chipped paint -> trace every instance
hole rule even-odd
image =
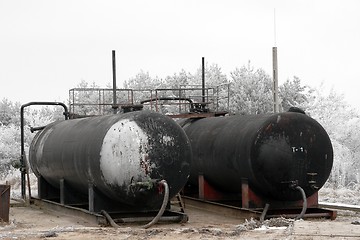
[[[174,137],[170,136],[168,136],[164,135],[162,138],[162,143],[168,146],[173,146],[175,145],[174,141]]]
[[[131,180],[139,181],[150,178],[148,176],[151,172],[154,166],[151,163],[147,153],[150,149],[149,144],[149,137],[137,124],[137,123],[128,119],[123,119],[111,126],[104,138],[100,154],[100,167],[104,180],[107,184],[120,186],[131,184]]]
[[[190,169],[190,164],[192,155],[189,141],[184,131],[171,118],[146,110],[121,114],[67,120],[58,122],[48,126],[38,134],[32,143],[30,149],[31,154],[29,159],[38,176],[45,185],[38,195],[48,199],[46,188],[51,187],[59,189],[61,179],[70,187],[65,189],[67,195],[77,194],[89,197],[89,204],[94,204],[94,209],[122,209],[130,204],[132,209],[146,210],[159,208],[161,199],[156,188],[158,180],[164,179],[168,182],[171,198],[186,184]],[[74,199],[74,203],[83,203],[83,199]]]

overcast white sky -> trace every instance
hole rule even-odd
[[[142,69],[149,72],[151,76],[165,77],[183,69],[192,73],[201,66],[201,57],[205,57],[206,63],[217,63],[228,76],[230,72],[250,61],[255,68],[263,68],[271,75],[272,63],[272,48],[274,44],[274,9],[276,9],[276,46],[278,47],[279,81],[281,83],[296,75],[306,84],[317,87],[322,81],[327,86],[336,88],[339,93],[344,93],[349,102],[360,109],[360,1],[354,0],[285,0],[281,1],[261,0],[161,0],[126,0],[122,1],[116,0],[0,0],[0,99],[6,98],[23,103],[34,101],[66,101],[69,89],[76,87],[82,80],[93,82],[102,87],[112,82],[111,51],[116,50],[118,88],[123,86],[121,82],[135,76]]]

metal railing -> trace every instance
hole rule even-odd
[[[113,90],[104,88],[74,88],[69,90],[69,110],[70,114],[91,115],[103,115],[108,114],[112,111],[113,103]],[[116,89],[117,102],[117,106],[133,105],[133,90],[129,89]]]
[[[114,108],[119,108],[133,105],[142,104],[144,108],[165,114],[179,114],[189,112],[196,108],[198,109],[205,108],[211,111],[227,111],[229,108],[229,100],[230,84],[224,84],[214,87],[208,87],[204,89],[199,85],[182,85],[178,88],[164,89],[116,89],[116,107],[113,103],[113,89],[101,88],[74,88],[69,90],[69,111],[71,115],[101,115],[110,114]]]

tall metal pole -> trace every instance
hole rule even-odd
[[[273,106],[274,113],[278,113],[279,111],[279,105],[278,88],[278,69],[277,52],[277,47],[273,47],[272,49],[273,63],[273,90],[274,108]]]
[[[202,102],[205,103],[205,64],[204,57],[202,57]]]
[[[278,113],[279,111],[279,105],[278,86],[278,65],[277,56],[276,37],[276,11],[274,8],[274,47],[272,48],[273,64],[273,101],[274,101],[273,105],[273,109],[274,113]]]
[[[113,113],[116,114],[117,112],[118,107],[117,105],[116,88],[117,88],[116,83],[116,63],[115,54],[115,50],[112,50],[112,62],[113,78],[113,104],[112,109],[113,107]]]

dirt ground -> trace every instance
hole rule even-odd
[[[0,239],[52,239],[56,240],[65,239],[87,239],[91,240],[110,239],[203,239],[285,239],[290,240],[305,239],[309,240],[332,239],[360,239],[360,213],[345,211],[338,212],[338,217],[334,221],[322,219],[312,220],[301,220],[295,221],[291,219],[279,218],[266,221],[262,223],[252,219],[245,221],[228,217],[215,215],[214,213],[206,212],[195,209],[188,209],[187,213],[189,217],[189,222],[182,224],[175,223],[167,224],[157,224],[149,229],[145,229],[138,225],[133,225],[121,226],[120,228],[102,227],[92,224],[81,218],[74,216],[65,215],[57,212],[41,209],[37,207],[23,207],[18,206],[10,208],[10,223],[0,223]]]

